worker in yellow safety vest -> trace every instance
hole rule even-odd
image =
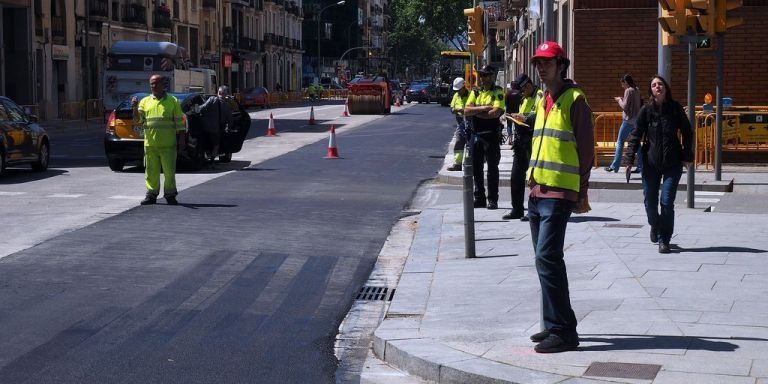
[[[140,100],[134,96],[131,101],[134,121],[144,127],[144,152],[145,182],[147,190],[145,199],[141,201],[141,205],[155,204],[160,191],[160,176],[161,168],[164,175],[164,197],[169,205],[177,205],[177,191],[175,177],[177,149],[177,133],[182,133],[179,137],[179,144],[184,146],[186,129],[183,118],[183,113],[177,98],[166,93],[166,79],[160,75],[154,74],[149,79],[151,94]]]
[[[535,256],[535,262],[542,293],[542,331],[530,336],[531,340],[538,343],[533,349],[538,353],[551,353],[572,350],[578,347],[577,321],[570,302],[568,281],[564,259],[564,246],[567,224],[572,213],[585,213],[589,211],[588,190],[590,173],[594,158],[594,141],[592,114],[583,91],[572,80],[565,78],[570,62],[561,46],[554,42],[546,41],[539,45],[531,59],[546,90],[536,107],[536,117],[532,135],[532,151],[527,177],[529,188],[528,213]]]

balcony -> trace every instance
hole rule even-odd
[[[134,24],[138,26],[145,27],[147,26],[147,16],[146,7],[138,4],[122,4],[122,21],[125,23]]]
[[[275,45],[275,35],[272,33],[265,33],[264,36],[264,43],[270,45]]]
[[[65,18],[62,16],[51,16],[51,33],[53,44],[60,45],[66,45],[66,27]]]
[[[251,52],[257,52],[261,51],[261,45],[260,41],[255,39],[244,37],[239,37],[237,44],[237,49],[244,51]]]
[[[153,27],[155,30],[166,31],[170,31],[172,28],[172,23],[171,19],[170,14],[167,9],[167,7],[161,8],[156,9],[153,13]]]
[[[202,0],[202,7],[205,9],[216,9],[217,5],[217,0]]]
[[[109,16],[109,5],[107,0],[89,0],[88,2],[90,17],[98,19],[99,18],[103,18],[105,21]]]

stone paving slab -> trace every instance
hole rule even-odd
[[[377,356],[401,369],[439,383],[606,383],[752,383],[768,381],[768,361],[764,353],[768,340],[768,262],[768,216],[759,214],[707,213],[678,206],[673,254],[660,255],[647,238],[648,227],[645,223],[642,204],[594,203],[592,213],[574,216],[567,229],[566,248],[572,303],[579,322],[581,345],[576,351],[550,355],[535,354],[527,335],[538,331],[540,293],[535,268],[528,224],[517,221],[498,221],[498,211],[475,210],[478,227],[477,259],[464,259],[462,208],[458,202],[431,207],[421,213],[413,247],[409,251],[409,257],[420,261],[419,268],[401,278],[390,310],[375,335]],[[657,364],[662,367],[654,381],[608,377],[585,377],[586,367],[595,362],[611,362]],[[640,228],[606,228],[604,219],[615,219],[617,223],[642,224]]]

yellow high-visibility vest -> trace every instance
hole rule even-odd
[[[183,112],[177,99],[171,95],[167,94],[159,99],[153,95],[149,95],[145,97],[140,101],[138,106],[140,119],[139,123],[144,126],[144,146],[176,146],[176,131],[187,131],[183,119]]]
[[[543,98],[543,92],[539,87],[534,95],[524,98],[519,108],[519,113],[527,114],[532,112],[537,102]]]
[[[571,190],[579,192],[580,188],[580,178],[579,161],[577,145],[570,117],[571,106],[579,98],[586,100],[584,93],[579,88],[568,88],[554,103],[548,115],[545,115],[545,101],[542,97],[537,106],[536,122],[534,126],[530,164],[527,174],[527,180],[533,178],[537,184]]]

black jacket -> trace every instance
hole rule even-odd
[[[693,132],[689,121],[682,106],[678,102],[671,101],[665,103],[660,107],[654,103],[647,104],[641,108],[637,118],[637,123],[629,138],[629,145],[625,154],[625,165],[633,164],[638,149],[642,150],[644,155],[644,162],[660,170],[681,166],[683,162],[691,162],[694,158],[692,145],[693,141]],[[640,149],[641,138],[644,142]],[[678,133],[682,138],[681,144]]]

